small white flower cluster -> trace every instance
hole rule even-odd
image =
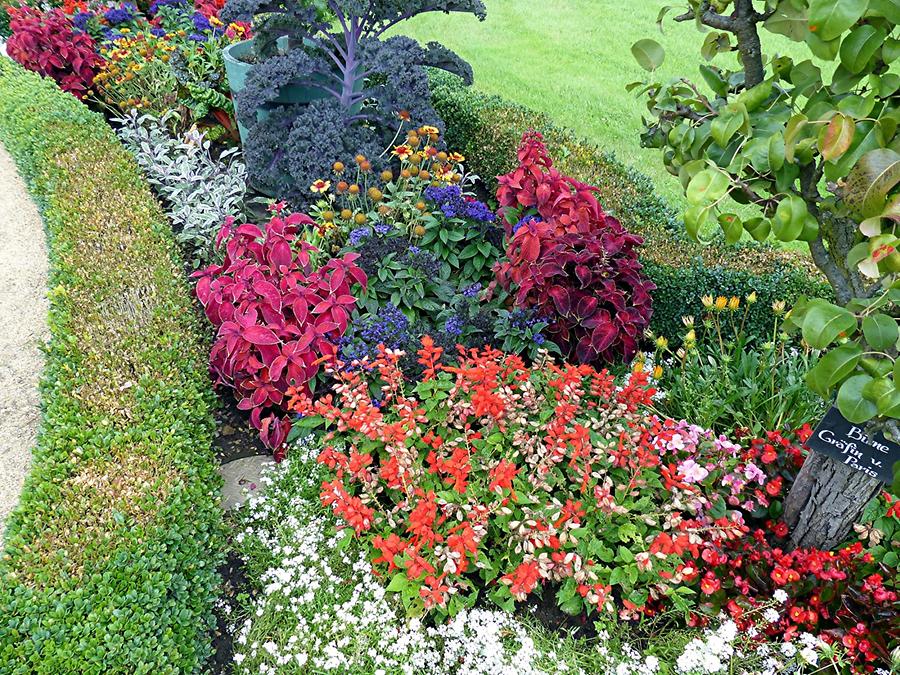
[[[677,667],[679,672],[703,675],[725,672],[728,668],[734,652],[734,642],[738,633],[736,624],[732,621],[726,621],[713,631],[704,639],[696,638],[686,645],[684,651],[677,660]]]
[[[756,642],[758,632],[752,629],[744,635],[739,634],[736,624],[731,620],[723,622],[717,629],[709,631],[705,637],[692,640],[677,660],[678,672],[694,675],[711,675],[717,673],[739,673],[743,675],[777,675],[787,672],[803,672],[803,666],[817,666],[823,655],[829,653],[829,645],[808,632],[797,635],[794,642],[783,642],[776,644],[765,642]],[[776,622],[779,617],[778,612],[770,608],[765,613],[773,612]]]
[[[577,664],[538,648],[523,623],[504,611],[479,608],[463,611],[443,624],[430,626],[415,618],[407,619],[362,552],[352,553],[314,498],[320,476],[309,468],[307,453],[296,452],[289,461],[269,470],[261,479],[266,490],[250,499],[242,512],[245,529],[237,536],[243,551],[250,547],[262,548],[267,560],[274,561],[260,579],[262,591],[235,627],[234,673],[361,673],[377,675],[543,675],[547,673],[583,673]],[[658,660],[625,648],[624,653],[602,654],[603,672],[618,675],[653,675],[658,669]]]

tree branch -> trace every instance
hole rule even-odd
[[[735,0],[735,9],[729,17],[713,11],[709,2],[704,0],[696,11],[690,11],[674,18],[679,22],[697,19],[705,26],[733,33],[737,39],[739,52],[745,75],[745,87],[750,88],[765,80],[760,39],[756,25],[766,19],[769,14],[761,14],[755,10],[751,0]]]
[[[709,1],[703,1],[695,14],[693,10],[678,16],[673,19],[677,22],[682,22],[692,20],[698,17],[703,25],[720,30],[734,32],[736,27],[736,21],[731,17],[719,14],[711,9]]]

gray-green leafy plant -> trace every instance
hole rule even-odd
[[[212,155],[210,142],[201,131],[194,129],[182,134],[176,134],[173,129],[178,120],[178,112],[172,111],[160,117],[131,111],[123,117],[114,120],[120,140],[132,153],[150,183],[164,202],[178,241],[183,247],[192,265],[197,268],[213,261],[215,237],[227,217],[236,217],[241,213],[246,186],[246,170],[238,148],[225,149],[217,156]]]

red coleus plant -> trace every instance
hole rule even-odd
[[[210,354],[210,368],[217,383],[234,389],[239,409],[251,411],[251,420],[268,446],[279,451],[290,430],[290,420],[278,414],[286,405],[285,395],[290,387],[309,392],[309,385],[323,362],[333,359],[337,353],[336,341],[345,331],[356,300],[350,292],[354,284],[366,285],[366,274],[354,263],[358,255],[353,253],[328,261],[322,268],[314,269],[312,256],[319,251],[297,235],[303,226],[315,226],[307,215],[293,214],[284,217],[277,215],[263,228],[248,223],[234,228],[233,219],[227,221],[217,238],[217,246],[225,248],[224,263],[211,265],[193,275],[198,278],[196,293],[209,319],[219,330]]]
[[[7,42],[7,52],[11,58],[28,69],[55,80],[62,89],[80,98],[84,97],[93,85],[95,75],[105,61],[97,54],[95,42],[88,34],[78,31],[61,9],[55,8],[45,12],[26,6],[17,7],[9,6],[11,36]]]
[[[520,166],[510,174],[499,177],[498,200],[506,221],[507,239],[507,258],[495,267],[497,282],[506,290],[513,292],[516,306],[535,309],[550,322],[548,334],[567,356],[583,363],[633,358],[652,313],[651,291],[656,288],[643,274],[636,250],[643,240],[627,232],[616,219],[604,213],[595,195],[596,189],[561,174],[555,169],[539,134],[534,132],[524,135],[519,151]]]

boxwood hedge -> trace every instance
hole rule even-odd
[[[431,80],[433,105],[444,121],[447,146],[467,156],[467,168],[482,177],[491,192],[496,184],[495,177],[511,170],[516,164],[516,150],[522,133],[532,128],[542,133],[559,170],[600,188],[599,196],[605,209],[615,215],[630,231],[640,234],[646,240],[641,255],[647,272],[659,288],[654,295],[653,330],[674,339],[684,331],[680,317],[687,314],[702,315],[701,297],[706,294],[743,296],[755,289],[759,297],[748,321],[749,333],[768,338],[772,320],[771,301],[783,300],[790,304],[801,295],[827,297],[832,291],[804,256],[753,242],[730,247],[718,242],[705,246],[688,239],[676,211],[656,192],[650,179],[569,130],[557,126],[545,114],[465,86],[459,78],[441,71],[433,71]]]
[[[0,564],[0,673],[178,673],[199,671],[208,655],[223,530],[218,506],[219,480],[212,448],[214,400],[206,370],[205,348],[177,251],[163,213],[128,155],[104,120],[53,83],[0,58],[0,139],[14,158],[42,212],[51,255],[50,338],[42,387],[43,419],[32,468],[19,505],[10,517]]]

